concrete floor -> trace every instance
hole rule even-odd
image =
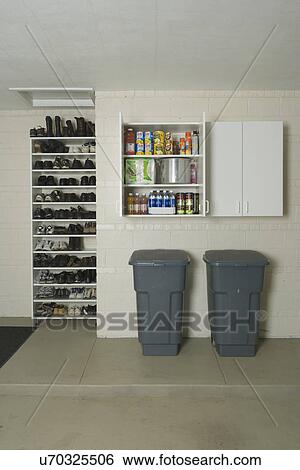
[[[208,339],[191,339],[186,341],[178,357],[143,357],[138,343],[135,339],[104,340],[96,339],[94,330],[86,331],[80,322],[70,322],[67,328],[61,331],[54,331],[44,326],[40,327],[11,359],[0,370],[0,449],[200,449],[300,449],[300,340],[267,340],[262,343],[255,358],[218,358]]]

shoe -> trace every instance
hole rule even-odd
[[[53,233],[57,235],[62,235],[67,234],[67,228],[63,226],[54,226],[53,229]]]
[[[61,169],[62,167],[62,161],[60,157],[56,157],[53,164],[53,169]]]
[[[86,133],[88,137],[91,137],[95,135],[95,125],[90,121],[88,121],[86,125]]]
[[[83,144],[79,147],[79,152],[84,153],[89,153],[90,151],[90,147],[89,142],[87,142]]]
[[[46,184],[48,186],[56,186],[56,181],[53,176],[48,175],[50,176],[47,177]]]
[[[35,128],[31,128],[30,131],[30,137],[36,137],[37,136],[37,132]]]
[[[45,241],[43,248],[44,251],[50,251],[54,250],[53,245],[55,244],[52,241],[46,240]]]
[[[49,208],[45,208],[44,211],[44,218],[47,219],[53,219],[54,213],[53,215],[53,210]]]
[[[72,120],[67,120],[66,122],[66,126],[68,130],[68,137],[75,137],[75,133],[72,122],[70,121]]]
[[[49,225],[45,228],[44,226],[46,234],[49,235],[55,234],[54,233],[54,227],[51,225]]]
[[[75,315],[75,308],[74,306],[70,306],[68,310],[68,314],[70,317],[74,317]]]
[[[89,184],[89,180],[88,176],[83,176],[82,175],[80,184],[83,186],[88,186]]]
[[[72,186],[77,186],[78,184],[78,182],[76,178],[69,178],[69,185]]]
[[[86,135],[86,128],[85,121],[83,117],[75,117],[76,122],[77,126],[76,131],[76,136],[81,137],[85,137]]]
[[[38,181],[38,186],[45,186],[47,183],[47,176],[43,175],[41,176],[39,176]]]
[[[80,160],[78,159],[76,159],[74,158],[71,168],[74,169],[82,169],[82,164]]]
[[[60,116],[55,116],[55,136],[58,137],[62,137],[62,131],[61,120]]]
[[[36,136],[39,137],[45,137],[46,135],[45,129],[44,127],[38,126],[36,129]]]
[[[45,211],[42,209],[36,209],[33,213],[33,219],[44,219],[45,217]]]
[[[46,227],[42,225],[39,225],[36,232],[37,235],[44,235],[46,232]]]
[[[84,167],[82,168],[87,169],[95,169],[95,166],[93,161],[89,158],[88,158],[85,160]]]
[[[89,182],[88,184],[92,186],[96,186],[96,176],[92,175],[91,177],[90,175]]]
[[[69,240],[69,250],[72,251],[81,251],[81,238],[79,237],[70,237]]]
[[[52,118],[50,116],[46,116],[45,121],[46,119],[46,136],[49,137],[54,137],[52,123]]]
[[[81,193],[80,197],[80,201],[83,202],[87,202],[88,200],[88,194],[86,193]]]
[[[53,164],[52,161],[48,160],[45,160],[43,163],[44,168],[46,171],[46,169],[48,170],[53,168]]]
[[[87,194],[88,198],[88,202],[96,202],[96,194],[93,192]]]
[[[90,145],[90,153],[95,153],[96,151],[96,145],[95,141],[93,141],[89,143]]]
[[[45,195],[42,193],[38,193],[35,197],[34,201],[37,202],[44,202],[45,200]]]
[[[79,308],[78,306],[74,308],[74,316],[77,317],[81,316],[81,311],[80,306]]]
[[[68,159],[64,159],[62,162],[62,164],[61,168],[64,169],[70,169],[71,165],[69,160]]]
[[[50,194],[46,194],[44,200],[46,202],[53,202],[52,195]]]
[[[35,163],[34,168],[36,170],[40,170],[44,169],[44,162],[39,160],[38,159]]]
[[[69,179],[67,178],[60,178],[59,183],[60,186],[68,186],[69,184]]]
[[[66,137],[70,136],[68,134],[68,128],[67,126],[63,126],[62,131],[63,137]]]

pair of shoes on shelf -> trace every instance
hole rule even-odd
[[[78,180],[75,178],[60,178],[59,183],[60,186],[78,186]]]
[[[93,192],[89,193],[81,193],[80,197],[80,201],[83,202],[96,202],[96,194]]]
[[[47,254],[43,253],[41,254],[34,254],[33,259],[33,266],[36,267],[47,267],[51,266],[52,258],[52,257]]]
[[[69,153],[95,153],[96,151],[96,145],[94,140],[92,140],[90,141],[80,145],[73,144],[69,145]]]
[[[44,208],[46,209],[38,209],[34,210],[33,215],[33,219],[53,219],[53,210],[49,208]]]
[[[89,177],[85,175],[86,176],[82,176],[80,181],[80,185],[85,186],[96,186],[96,177],[97,176],[93,175]]]
[[[54,167],[52,161],[47,160],[43,161],[42,160],[38,160],[35,162],[34,169],[37,170],[46,170],[53,169]]]
[[[84,225],[83,233],[84,232],[86,234],[96,234],[96,223],[94,222],[86,222]]]
[[[44,240],[42,239],[37,242],[35,249],[35,251],[65,251],[69,250],[69,248],[68,244],[64,241],[54,241]]]
[[[69,240],[69,250],[72,251],[81,251],[82,247],[82,238],[78,237],[70,237]]]
[[[38,177],[38,186],[56,186],[57,184],[57,180],[51,175],[48,176],[42,175]]]
[[[57,190],[55,190],[50,193],[40,193],[36,194],[34,201],[37,202],[63,202],[64,196],[62,192]]]
[[[80,224],[69,224],[67,231],[70,234],[76,235],[78,234],[82,234],[84,231],[84,227]]]
[[[74,279],[74,283],[85,284],[96,283],[96,279],[97,273],[96,275],[96,270],[92,270],[89,269],[85,270],[80,270],[76,272]]]

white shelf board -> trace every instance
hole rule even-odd
[[[71,284],[65,283],[33,283],[34,287],[63,287],[61,286],[74,288],[77,287],[91,287],[96,288],[98,284],[94,283],[80,283],[76,284],[76,283]]]
[[[32,222],[47,222],[51,224],[51,223],[58,222],[71,222],[69,223],[76,222],[96,222],[96,219],[32,219]]]
[[[77,190],[86,189],[94,189],[97,187],[95,186],[89,185],[85,186],[81,185],[71,186],[64,186],[60,185],[52,186],[46,186],[48,185],[41,186],[35,185],[37,186],[32,186],[33,189],[79,189]]]
[[[93,304],[97,303],[97,299],[83,299],[55,298],[43,298],[37,299],[39,298],[34,298],[33,301],[35,303],[53,303],[55,302],[60,304],[69,303],[87,303],[85,304],[93,303]]]
[[[98,203],[94,202],[79,201],[65,202],[50,202],[46,201],[48,202],[34,202],[31,204],[36,205],[70,205],[75,206],[73,205],[79,204],[80,206],[85,205],[95,205]]]
[[[30,137],[31,140],[69,140],[95,140],[96,138],[96,136],[90,137],[87,136],[83,137],[73,136],[75,137],[50,137],[42,136],[44,137],[39,137],[35,136],[37,137]]]
[[[201,184],[194,184],[189,183],[185,184],[151,184],[124,184],[124,187],[135,187],[140,188],[138,187],[143,187],[147,188],[147,187],[151,188],[155,187],[159,188],[160,186],[161,188],[166,187],[166,188],[171,187],[179,188],[182,187],[186,188],[187,187],[203,187],[203,185]]]
[[[83,254],[94,255],[96,254],[96,250],[90,251],[80,250],[82,251],[62,250],[56,250],[58,251],[50,250],[33,250],[33,254],[71,254],[73,255],[78,253],[79,254]]]
[[[91,172],[96,172],[96,169],[83,169],[85,168],[79,169],[74,169],[68,168],[66,169],[32,169],[32,172],[39,173],[55,173],[59,172],[64,173],[69,173],[78,172],[82,173]]]
[[[85,152],[87,153],[82,152],[78,152],[56,153],[48,153],[34,152],[33,151],[32,156],[59,156],[62,158],[67,158],[67,156],[78,156],[76,155],[83,156],[94,156],[97,154],[94,152]]]
[[[49,316],[35,316],[34,314],[33,319],[38,320],[94,320],[96,321],[97,320],[97,316],[95,315],[91,315],[81,316],[83,315],[77,316],[68,316],[60,315],[62,316],[57,315]]]
[[[48,234],[50,235],[46,234],[41,235],[35,234],[34,233],[33,238],[60,238],[65,237],[69,238],[76,237],[76,238],[81,237],[94,238],[98,235],[94,234],[80,233],[82,234],[75,234],[77,235],[71,234]]]
[[[79,267],[33,267],[33,270],[51,270],[66,271],[70,271],[87,270],[95,270],[98,268],[96,267],[91,267],[85,266],[87,267],[81,266]]]

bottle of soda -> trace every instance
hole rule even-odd
[[[134,200],[134,215],[139,215],[140,213],[140,197],[139,193],[135,193]]]
[[[134,198],[133,193],[129,193],[127,199],[127,214],[129,215],[133,215],[134,213]]]
[[[146,215],[148,212],[148,199],[146,193],[143,193],[140,200],[140,214],[142,215]]]

